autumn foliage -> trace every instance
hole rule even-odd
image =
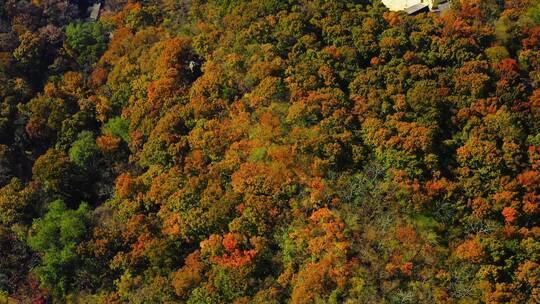
[[[104,0],[98,21],[86,20],[88,1],[46,0],[7,0],[0,3],[0,302],[28,303],[540,303],[540,281],[540,2],[536,0],[492,0],[452,1],[448,11],[410,16],[403,12],[390,12],[380,1],[266,0],[150,1]]]

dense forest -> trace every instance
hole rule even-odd
[[[409,16],[403,12],[391,12],[378,0],[106,0],[97,21],[89,18],[88,8],[96,1],[55,0],[0,0],[0,303],[306,303],[540,303],[540,0],[454,0],[448,11]]]

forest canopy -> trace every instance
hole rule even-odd
[[[454,0],[446,12],[411,15],[389,11],[380,0],[104,0],[98,19],[90,18],[88,9],[98,1],[44,0],[7,0],[0,2],[0,303],[352,303],[540,303],[540,0]]]

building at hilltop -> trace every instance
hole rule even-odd
[[[404,11],[411,15],[431,11],[438,12],[443,10],[449,7],[449,0],[382,0],[383,4],[393,11]]]
[[[92,21],[94,21],[98,20],[100,13],[102,4],[101,2],[97,2],[88,8],[89,15],[89,19]]]

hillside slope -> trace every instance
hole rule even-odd
[[[540,231],[539,226],[540,140],[540,2],[536,0],[493,0],[453,1],[452,9],[441,15],[389,12],[380,1],[270,0],[181,0],[109,1],[98,22],[78,20],[77,7],[67,0],[7,1],[0,8],[0,300],[40,303],[536,303],[540,302]]]

